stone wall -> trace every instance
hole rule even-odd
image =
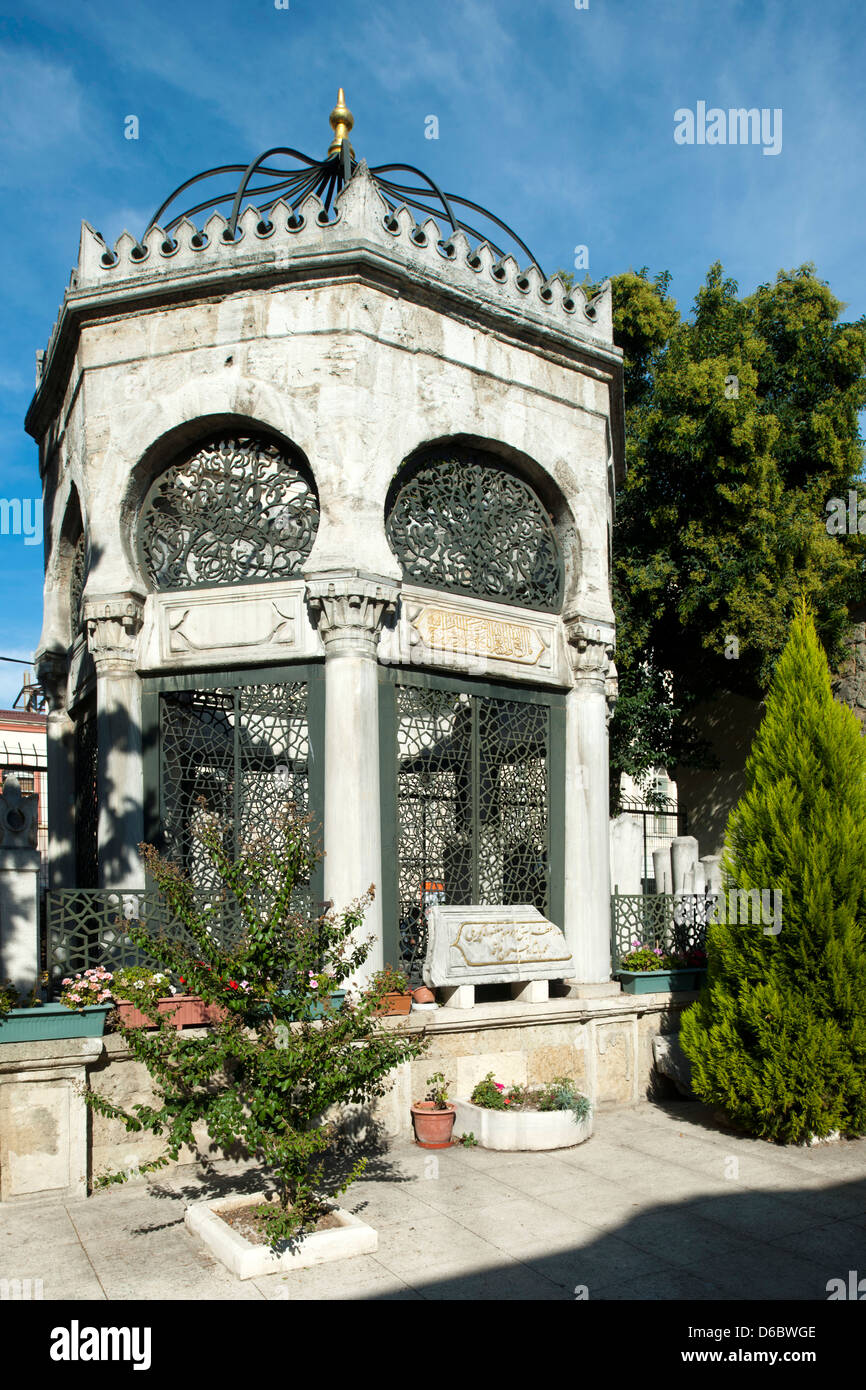
[[[402,1032],[427,1030],[430,1045],[424,1056],[398,1068],[388,1094],[375,1104],[372,1117],[390,1138],[411,1136],[410,1104],[425,1095],[427,1077],[440,1070],[447,1076],[450,1094],[465,1097],[489,1070],[502,1082],[540,1084],[562,1074],[573,1078],[601,1110],[642,1101],[655,1092],[652,1038],[678,1030],[680,1010],[695,996],[661,994],[636,997],[610,994],[594,998],[558,998],[541,1005],[506,1002],[384,1020],[384,1026]],[[122,1123],[89,1111],[78,1091],[86,1076],[89,1086],[130,1112],[136,1104],[153,1104],[154,1094],[146,1068],[131,1056],[122,1038],[116,1034],[97,1039],[0,1046],[0,1201],[30,1201],[86,1195],[87,1185],[108,1172],[135,1171],[162,1151],[161,1139],[146,1132],[128,1133]],[[370,1116],[356,1107],[344,1111],[343,1120],[354,1132],[369,1125]],[[223,1155],[209,1149],[201,1133],[202,1151],[217,1159]],[[195,1154],[183,1149],[178,1162],[193,1162]]]

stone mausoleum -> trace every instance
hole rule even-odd
[[[234,843],[275,828],[288,801],[311,812],[326,851],[315,893],[341,906],[376,884],[369,922],[378,943],[369,965],[405,962],[417,976],[430,904],[530,905],[563,930],[579,987],[610,981],[607,723],[616,687],[609,561],[615,485],[624,468],[620,350],[613,346],[610,286],[591,300],[546,274],[504,224],[403,165],[369,170],[348,145],[352,119],[340,94],[328,158],[318,163],[279,149],[221,179],[221,194],[181,215],[173,194],[140,239],[125,232],[112,249],[85,222],[78,261],[45,353],[26,426],[39,445],[46,527],[45,617],[37,670],[49,697],[50,890],[144,887],[138,842],[154,841],[194,875],[201,798],[231,824]],[[528,263],[524,268],[499,244],[506,236]],[[465,217],[495,232],[483,239]]]

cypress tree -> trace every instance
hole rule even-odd
[[[711,925],[708,929],[708,978],[700,1001],[682,1016],[681,1042],[693,1065],[693,1087],[699,1097],[724,1109],[735,1121],[758,1136],[783,1142],[799,1142],[836,1131],[852,1136],[866,1131],[866,742],[855,714],[832,698],[828,664],[805,600],[800,600],[786,646],[775,671],[763,718],[746,765],[747,791],[728,822],[723,870],[726,887],[781,891],[781,924],[777,934],[761,922]]]

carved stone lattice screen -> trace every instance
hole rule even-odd
[[[248,437],[218,438],[207,441],[162,473],[151,486],[142,509],[138,537],[141,565],[156,590],[174,590],[205,586],[283,580],[296,574],[310,553],[319,523],[318,505],[311,479],[299,459],[270,441]]]
[[[401,565],[405,577],[417,583],[540,610],[558,611],[562,605],[563,567],[559,544],[547,510],[529,485],[506,468],[478,452],[456,449],[414,468],[390,500],[386,526],[389,542]]]
[[[98,767],[97,717],[95,704],[91,703],[81,709],[75,716],[75,846],[76,882],[80,888],[95,888],[98,884],[98,802],[97,789]]]
[[[280,825],[292,805],[302,814],[307,811],[310,750],[306,681],[278,684],[247,685],[195,691],[163,692],[160,697],[161,822],[166,851],[201,889],[214,886],[215,876],[196,834],[214,817],[219,821],[227,851],[236,858],[244,847],[263,842],[278,853],[284,837]]]
[[[532,904],[548,914],[550,881],[549,828],[549,710],[546,705],[398,684],[396,692],[397,732],[397,821],[399,925],[403,961],[417,977],[426,947],[426,912],[432,903]]]

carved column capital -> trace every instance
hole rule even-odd
[[[122,594],[86,599],[84,606],[84,618],[89,649],[93,657],[98,676],[110,674],[128,674],[135,659],[135,640],[142,626],[144,611],[144,597],[138,593],[127,592]]]
[[[50,715],[64,712],[67,704],[67,692],[69,669],[68,655],[63,651],[43,649],[36,652],[34,663],[37,680],[45,693]]]
[[[566,618],[564,622],[571,665],[575,684],[589,683],[597,686],[599,690],[604,692],[609,702],[616,699],[617,679],[614,661],[614,644],[612,631],[578,618]]]
[[[381,626],[395,611],[401,587],[392,581],[375,575],[365,575],[347,571],[308,576],[306,598],[309,610],[329,655],[338,652],[354,652],[375,658]]]

